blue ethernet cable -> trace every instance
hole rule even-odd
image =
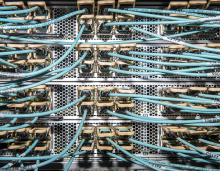
[[[213,62],[209,62],[193,63],[179,63],[163,62],[157,61],[144,59],[136,58],[123,55],[112,53],[108,53],[109,56],[112,56],[120,58],[129,60],[134,61],[144,62],[149,63],[161,65],[174,66],[178,66],[182,67],[189,66],[215,66],[220,65],[220,63]]]
[[[130,27],[131,29],[145,33],[155,37],[157,37],[164,40],[177,44],[189,47],[203,50],[207,51],[216,52],[220,52],[220,49],[216,49],[207,47],[203,47],[201,46],[195,45],[181,41],[173,39],[171,39],[167,37],[163,36],[147,31],[146,31],[142,29],[140,29],[136,27]]]
[[[138,8],[128,8],[129,11],[139,12],[143,12],[150,13],[148,12],[156,13],[171,14],[177,14],[191,16],[199,17],[203,18],[212,17],[212,16],[201,14],[190,12],[180,11],[174,10],[170,10],[156,9]]]
[[[125,97],[138,98],[143,98],[154,99],[173,101],[187,102],[198,103],[207,103],[205,102],[212,104],[213,104],[213,100],[206,99],[202,99],[201,97],[201,101],[198,102],[198,100],[200,100],[199,98],[195,99],[192,99],[188,100],[190,99],[176,98],[168,97],[156,96],[146,95],[136,94],[132,94],[116,93],[110,93],[109,96]],[[220,102],[219,103],[220,105]]]
[[[19,86],[19,84],[23,83],[22,82],[18,82],[16,83],[15,83],[8,85],[4,87],[0,87],[0,90],[5,90]]]
[[[18,162],[20,166],[20,167],[24,167],[23,163],[20,159]],[[16,154],[16,157],[19,157],[19,154]],[[25,169],[24,171],[26,171]]]
[[[188,169],[197,170],[201,171],[199,170],[210,171],[214,171],[211,169],[205,168],[192,166],[177,164],[163,162],[151,160],[148,159],[140,158],[145,161],[153,164],[173,167],[183,168]],[[126,162],[132,162],[139,165],[143,165],[143,164],[135,160],[127,159],[123,158],[120,156],[118,156],[109,152],[106,152],[107,155],[111,155],[110,156]],[[216,169],[215,169],[216,171],[218,170]]]
[[[111,67],[107,68],[111,71],[112,71],[125,74],[134,75],[146,75],[144,76],[149,75],[162,75],[166,73],[156,72],[136,72],[128,71],[117,69]]]
[[[176,138],[176,139],[186,145],[192,148],[200,153],[201,153],[214,158],[216,159],[220,159],[220,155],[215,154],[211,152],[204,150],[202,150],[202,149],[195,146],[187,142],[179,137]]]
[[[7,15],[18,14],[22,14],[31,12],[36,10],[40,7],[36,6],[28,9],[19,10],[7,11],[0,11],[0,16],[3,15]]]
[[[17,138],[13,139],[10,139],[0,140],[0,144],[5,143],[9,143],[17,141]]]
[[[116,113],[108,110],[107,113],[115,116],[124,118],[132,120],[141,121],[139,122],[154,123],[160,123],[175,124],[192,124],[206,122],[206,119],[202,120],[203,119],[193,120],[181,120],[175,121],[177,120],[171,120],[161,119],[153,118],[153,119],[148,117],[140,116],[136,115],[138,116],[133,117],[126,115]]]
[[[200,101],[201,100],[202,102],[202,100],[206,101],[207,100],[211,100],[209,99],[208,99],[197,97],[187,95],[179,94],[179,98],[180,97],[188,99]],[[216,100],[216,102],[217,102],[217,101]]]
[[[215,10],[211,10],[199,9],[182,9],[182,11],[186,12],[199,13],[209,14],[214,15],[218,15],[216,14],[220,15],[220,11]]]
[[[190,113],[195,113],[208,114],[213,115],[217,115],[220,113],[217,111],[206,111],[196,110],[197,108],[194,110],[188,109],[184,109],[180,110],[180,112],[187,113],[187,112]]]
[[[32,144],[25,152],[18,156],[17,155],[18,158],[26,156],[31,150],[35,147],[39,140],[37,138],[34,142],[33,144],[32,142]],[[14,165],[17,161],[11,161],[11,162],[2,167],[3,168],[9,168]]]
[[[24,118],[33,117],[37,117],[49,115],[53,113],[57,113],[58,112],[74,105],[78,103],[86,98],[86,96],[84,96],[78,99],[73,102],[72,102],[65,106],[61,107],[60,108],[49,111],[44,112],[40,113],[36,113],[32,114],[34,113],[26,114],[18,114],[20,115],[12,114],[0,114],[0,118]]]
[[[36,160],[36,164],[39,164],[40,162],[40,160]],[[38,171],[38,168],[37,168],[33,171]],[[39,157],[39,155],[36,156]]]
[[[219,18],[219,16],[209,17],[205,18],[193,19],[187,19],[175,17],[166,16],[154,14],[145,13],[129,11],[128,10],[114,9],[109,8],[108,11],[111,12],[122,13],[126,14],[130,14],[140,16],[154,18],[164,19],[171,20],[176,20],[174,21],[169,21],[165,23],[170,24],[188,23],[197,23],[209,21],[218,20]],[[126,24],[119,24],[122,25],[141,25],[135,23],[145,23],[143,22],[123,22]],[[111,23],[107,23],[105,24],[106,26],[115,25],[115,24],[118,25],[117,22],[112,22]],[[164,23],[163,21],[159,21],[158,24],[162,24]],[[146,22],[147,25],[148,23],[150,24],[155,22]],[[118,22],[119,23],[124,23],[122,22]],[[131,24],[134,23],[136,24]]]
[[[152,169],[157,171],[161,171],[165,169],[160,169],[160,166],[158,169],[158,166],[156,167],[150,164],[149,163],[142,160],[136,156],[128,152],[122,148],[110,139],[108,138],[106,138],[107,140],[108,141],[123,152],[125,154],[141,163],[146,166]]]
[[[207,144],[215,146],[220,147],[220,144],[213,142],[205,140],[200,138],[200,139],[197,140]]]
[[[180,55],[181,54],[177,54],[161,53],[155,53],[143,52],[129,51],[129,54],[137,55],[150,56],[162,56],[166,57],[181,58],[192,59],[201,60],[205,60],[203,61],[207,60],[209,61],[210,59],[209,58],[217,59],[219,60],[220,58],[213,57],[209,55],[205,55],[190,53],[185,53],[185,52]]]
[[[11,121],[9,121],[11,122],[2,126],[0,126],[0,128],[8,127],[15,123],[16,122],[18,118],[15,118]]]
[[[191,16],[199,17],[204,18],[211,17],[208,15],[201,14],[190,12],[181,11],[171,10],[156,9],[138,8],[128,8],[129,11],[140,12],[144,12],[148,13],[150,12],[155,13],[170,14],[177,14]]]
[[[0,102],[0,106],[4,106],[10,104],[19,103],[30,100],[38,97],[35,95],[33,96],[25,97],[20,99],[12,100],[14,101],[9,101],[1,103]]]
[[[205,55],[210,56],[210,55],[215,57],[219,57],[218,60],[219,58],[220,60],[220,55],[218,54],[206,52],[201,52],[200,56],[201,55]]]
[[[36,21],[22,20],[14,19],[0,18],[1,23],[2,22],[15,23],[23,23],[34,24],[38,23]],[[3,25],[1,25],[0,26],[4,26]],[[4,27],[5,26],[6,26],[5,24]]]
[[[66,166],[64,170],[64,171],[68,171],[70,166],[71,166],[71,165],[73,161],[75,156],[73,155]],[[80,143],[77,147],[75,151],[76,152],[78,152],[83,144],[85,140],[86,139],[82,139]]]
[[[216,60],[209,59],[209,57],[206,58],[202,56],[201,58],[198,53],[198,56],[197,54],[193,54],[193,58],[191,55],[193,53],[187,53],[186,56],[183,52],[183,55],[176,54],[160,53],[154,53],[142,52],[130,51],[129,54],[137,55],[150,56],[161,56],[166,57],[179,58],[192,59],[206,61],[218,61]],[[218,58],[213,58],[216,59],[220,59]],[[212,58],[211,56],[210,58]]]
[[[81,29],[78,34],[77,37],[71,45],[69,49],[64,53],[65,54],[61,56],[63,57],[61,57],[52,64],[40,70],[34,72],[28,73],[5,73],[1,72],[0,75],[0,76],[4,76],[5,75],[8,77],[22,77],[35,76],[42,73],[47,71],[55,66],[65,59],[75,46],[78,41],[80,38],[82,34],[85,27],[85,26],[84,24],[81,28]]]
[[[70,67],[69,68],[65,68],[65,70],[56,75],[53,76],[42,81],[29,85],[22,87],[16,88],[5,90],[0,90],[0,94],[6,94],[13,93],[24,90],[28,89],[44,84],[53,80],[60,77],[68,72],[74,68],[78,65],[79,65],[82,60],[86,57],[87,53],[84,53],[82,57]]]
[[[25,128],[33,124],[37,121],[38,117],[35,117],[33,120],[28,123],[22,125],[11,127],[0,127],[0,131],[7,131],[20,129]]]
[[[175,153],[178,155],[182,157],[189,158],[189,160],[199,161],[200,162],[214,164],[219,164],[219,162],[214,160],[210,160],[199,158],[193,157],[189,155],[181,153]]]
[[[81,61],[86,57],[87,53],[84,53],[81,58],[70,67],[69,68],[65,68],[65,70],[56,75],[53,76],[42,81],[29,85],[22,87],[16,88],[5,90],[0,90],[0,94],[6,94],[13,93],[24,90],[28,89],[44,84],[53,80],[60,77],[68,72],[80,64]]]
[[[3,11],[4,10],[8,10],[17,9],[17,6],[0,6],[0,10]]]
[[[178,70],[165,70],[165,73],[164,70],[160,72],[162,73],[160,74],[165,74],[166,71],[180,72],[181,73],[188,72],[197,71],[206,70],[215,69],[213,68],[217,69],[217,67],[198,67],[194,68],[190,68]],[[128,68],[142,70],[150,70],[154,71],[154,69],[159,69],[157,68],[143,67],[129,65]]]
[[[203,57],[201,58],[205,57],[203,58],[208,58],[220,60],[220,56],[215,55],[217,56],[214,55],[216,54],[210,54],[208,55],[204,54],[200,54],[188,53],[184,52],[181,54],[185,55],[189,55],[190,57],[190,55],[194,57]]]
[[[6,94],[0,95],[0,98],[10,97],[14,97],[18,95],[14,93],[15,94]]]
[[[135,140],[131,138],[128,139],[128,140],[134,143],[144,146],[156,149],[159,149],[165,151],[174,152],[188,154],[201,154],[197,151],[187,150],[183,150],[171,148],[163,147],[155,145],[145,143]],[[220,153],[220,152],[213,152],[214,154],[219,155]]]
[[[220,98],[220,96],[219,95],[215,95],[205,94],[201,94],[201,92],[198,96],[210,98]]]
[[[12,23],[6,23],[4,24],[0,25],[2,26],[9,26],[14,24]]]
[[[46,161],[42,162],[38,164],[29,165],[24,167],[14,167],[11,169],[18,170],[33,170],[37,168],[39,168],[48,164],[54,161],[64,155],[72,146],[75,142],[79,135],[82,129],[87,113],[87,110],[84,110],[84,113],[78,129],[74,137],[65,149],[57,155],[50,159]],[[4,169],[2,170],[4,171]]]
[[[10,51],[4,52],[0,52],[0,56],[9,55],[16,54],[20,54],[33,53],[37,51],[35,50],[20,50],[18,51]]]
[[[202,27],[209,27],[213,28],[220,27],[220,24],[216,24],[212,22],[211,24],[211,22],[208,24],[190,24],[184,25],[180,23],[180,24],[177,25],[182,26],[189,26]],[[213,24],[212,25],[212,23],[213,23]]]
[[[181,70],[178,72],[173,71],[171,70],[167,70],[155,68],[143,67],[133,66],[129,66],[127,67],[133,69],[144,70],[155,71],[155,74],[151,72],[135,72],[127,71],[111,68],[108,69],[116,72],[123,72],[124,74],[141,75],[161,75],[165,73],[173,74],[178,75],[194,76],[201,77],[216,77],[217,72],[209,73],[188,73],[180,72]],[[156,73],[160,72],[159,73],[159,74]]]
[[[16,48],[4,46],[0,46],[0,49],[13,50],[13,51],[17,49]]]
[[[58,155],[51,155],[49,156],[39,156],[35,157],[37,156],[31,157],[33,156],[29,157],[24,157],[20,158],[14,157],[0,157],[1,162],[2,161],[15,160],[28,161],[43,160],[47,160],[52,158]],[[79,155],[84,154],[87,152],[85,151],[79,151],[81,152],[69,153],[65,154],[62,156],[60,157],[66,157],[74,155]]]
[[[140,98],[135,98],[135,100],[145,101],[146,102],[158,104],[166,106],[174,107],[177,108],[189,110],[194,111],[192,110],[203,112],[211,112],[209,113],[216,112],[220,112],[220,110],[218,109],[204,109],[196,108],[185,106],[173,104],[160,101],[151,100],[144,98],[146,99]],[[213,101],[213,105],[215,102],[216,101]]]
[[[56,19],[53,19],[53,20],[38,24],[28,25],[23,25],[7,26],[0,26],[0,30],[15,29],[27,29],[36,28],[48,26],[48,25],[53,24],[60,21],[75,15],[80,14],[85,12],[85,10],[78,10],[80,11],[75,11],[60,17]],[[1,16],[1,12],[0,10],[0,14]]]
[[[13,67],[13,68],[17,68],[18,66],[6,61],[5,60],[0,58],[0,62],[6,65]]]

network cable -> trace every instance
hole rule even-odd
[[[177,14],[181,15],[194,16],[204,18],[210,17],[212,16],[196,13],[183,11],[171,10],[155,9],[150,9],[142,8],[144,9],[138,8],[128,8],[129,11],[139,12],[143,12],[150,13],[150,12],[155,13],[172,14]]]
[[[58,59],[57,61],[50,65],[40,70],[34,72],[28,73],[5,73],[1,72],[0,75],[2,76],[6,75],[4,76],[11,77],[23,77],[34,76],[42,73],[47,71],[57,65],[62,61],[65,59],[75,46],[79,39],[80,39],[81,35],[82,34],[85,27],[85,25],[83,25],[77,37],[71,45],[71,47],[65,52],[63,56]],[[76,62],[77,64],[78,66],[78,61]],[[76,65],[73,66],[76,67]],[[66,69],[68,70],[67,72],[70,70]],[[58,78],[57,76],[56,78]],[[64,71],[63,72],[64,74]]]
[[[38,164],[29,165],[24,167],[12,167],[12,169],[23,170],[33,170],[40,167],[44,166],[54,161],[65,154],[71,147],[75,142],[79,135],[82,129],[82,127],[84,123],[87,113],[87,110],[84,110],[83,116],[78,129],[74,137],[65,149],[57,155],[50,159],[46,161],[42,162]],[[3,171],[6,169],[2,169]]]
[[[71,165],[73,161],[75,156],[73,154],[67,165],[65,169],[64,170],[64,171],[68,171],[70,166],[71,166]],[[80,143],[77,147],[75,151],[76,152],[78,152],[85,141],[85,139],[82,139]]]
[[[39,140],[37,138],[32,144],[25,152],[18,156],[16,157],[24,157],[25,156],[35,147]],[[17,161],[11,161],[11,162],[2,167],[3,168],[9,168],[14,165]]]

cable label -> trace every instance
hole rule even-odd
[[[203,150],[202,153],[217,159],[220,159],[220,156],[212,153],[208,151]]]
[[[17,92],[17,89],[15,87],[14,89],[4,90],[0,90],[0,94],[8,94]]]
[[[210,24],[220,24],[220,21],[210,21]]]
[[[14,114],[14,112],[12,111],[0,111],[0,115],[1,115],[4,114],[2,115],[7,114]]]
[[[216,17],[203,18],[199,18],[200,22],[210,21],[215,20],[216,20],[220,19],[220,16],[216,16]]]
[[[203,119],[203,123],[207,123],[220,122],[220,118],[212,118],[208,119]]]
[[[19,157],[23,157],[27,154],[23,153],[20,155],[19,156]]]
[[[212,104],[220,104],[220,102],[216,100],[214,100],[213,99]]]
[[[216,66],[220,65],[220,62],[206,62],[206,66]]]
[[[184,45],[185,42],[173,39],[166,37],[164,37],[161,39],[169,41],[173,43],[179,44],[180,45]]]
[[[207,77],[218,77],[219,76],[219,72],[214,72],[210,73],[207,73]]]
[[[8,78],[13,77],[25,77],[25,73],[10,73],[0,72],[0,76],[6,77],[10,77]]]

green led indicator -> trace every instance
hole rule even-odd
[[[191,139],[192,139],[192,138],[191,137]]]
[[[0,100],[1,102],[2,100],[3,99]]]
[[[51,137],[48,138],[51,140]]]
[[[82,139],[81,137],[80,140]]]
[[[131,62],[129,60],[126,62]]]
[[[39,99],[36,100],[39,101]]]
[[[111,59],[110,62],[112,62]]]
[[[33,140],[33,137],[31,137],[31,140]]]
[[[116,101],[118,100],[116,99],[115,99]]]
[[[94,99],[91,100],[94,101]]]
[[[1,25],[3,23],[1,22],[0,22]]]
[[[127,100],[129,101],[131,99],[128,98]]]
[[[48,100],[51,101],[51,99]]]
[[[99,139],[98,137],[97,139]]]
[[[163,139],[163,137],[160,138]]]
[[[209,139],[211,139],[210,137]]]
[[[48,61],[51,62],[51,60]]]
[[[33,101],[33,99],[30,100]]]
[[[111,101],[112,101],[112,99],[108,99]]]

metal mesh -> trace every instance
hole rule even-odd
[[[67,56],[64,60],[54,67],[54,69],[59,69],[69,67],[73,65],[76,61],[77,60],[77,56],[74,48]],[[52,57],[53,55],[53,60],[55,61],[59,59],[68,49],[71,46],[53,46],[49,47],[51,48],[53,54]],[[76,78],[77,71],[76,67],[75,69],[73,69],[69,72],[62,76],[64,78]]]

